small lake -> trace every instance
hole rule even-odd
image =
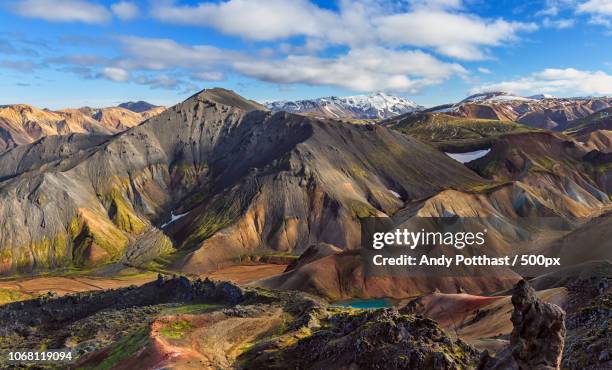
[[[334,303],[335,306],[348,307],[362,309],[371,309],[388,308],[393,306],[393,302],[388,299],[354,299],[349,301],[338,302]]]

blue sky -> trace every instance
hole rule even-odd
[[[490,90],[504,90],[524,95],[548,93],[560,96],[612,95],[612,0],[485,1],[481,0],[350,0],[327,1],[302,0],[146,1],[46,0],[0,0],[0,104],[27,103],[42,107],[110,106],[126,100],[146,100],[156,104],[171,105],[204,88],[218,86],[232,89],[249,98],[257,100],[295,99],[385,91],[406,97],[427,106],[457,101],[474,92]]]

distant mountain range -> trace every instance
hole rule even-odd
[[[134,102],[130,101],[131,102],[127,102],[119,104],[118,107],[127,109],[134,112],[139,113],[140,113],[151,110],[152,109],[160,107],[144,101],[138,101]]]
[[[456,103],[442,105],[426,109],[412,101],[399,97],[380,92],[374,94],[343,97],[326,97],[306,100],[269,102],[262,104],[272,111],[284,111],[319,118],[339,119],[356,123],[360,121],[378,122],[406,133],[443,145],[450,140],[455,145],[458,139],[469,140],[492,137],[501,132],[520,131],[530,128],[563,131],[577,125],[579,121],[599,111],[612,107],[612,97],[590,97],[558,98],[551,95],[541,94],[524,97],[504,92],[486,92],[472,95]],[[132,101],[119,104],[118,107],[65,109],[55,111],[37,108],[26,104],[0,105],[0,151],[32,142],[47,136],[80,133],[110,135],[118,133],[162,112],[165,108],[143,101]]]
[[[264,103],[266,107],[274,111],[285,111],[293,113],[297,113],[320,117],[339,119],[381,119],[388,118],[411,112],[417,111],[424,108],[414,102],[400,97],[394,96],[380,92],[369,95],[360,95],[344,97],[326,97],[306,100],[288,101],[276,101]]]
[[[162,107],[155,107],[138,112],[120,107],[95,108],[85,107],[74,109],[70,108],[53,111],[46,109],[40,109],[27,104],[15,104],[0,107],[0,151],[12,148],[16,146],[30,143],[44,137],[56,135],[65,135],[74,133],[106,135],[114,134],[134,126],[151,117],[158,114],[166,108]],[[144,105],[137,105],[138,108],[144,108]]]

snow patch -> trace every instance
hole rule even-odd
[[[459,103],[479,103],[496,102],[519,101],[533,101],[534,99],[514,95],[504,92],[487,92],[485,93],[475,94],[468,97]]]
[[[451,158],[461,163],[466,163],[483,157],[489,153],[491,149],[482,149],[484,150],[479,150],[470,152],[460,153],[453,153],[445,152],[445,154],[449,156]]]
[[[431,111],[433,113],[444,113],[451,112],[457,110],[455,106],[452,106],[450,107],[438,109]]]
[[[527,98],[539,100],[548,99],[556,99],[557,97],[553,95],[549,94],[538,94],[530,96]]]
[[[401,199],[401,195],[398,193],[394,191],[389,189],[389,192],[396,197],[396,198]]]
[[[161,225],[161,228],[164,228],[174,222],[186,216],[186,215],[190,213],[188,212],[182,214],[174,215],[174,211],[172,211],[171,214],[171,220]]]

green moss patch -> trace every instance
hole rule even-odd
[[[25,300],[33,298],[33,296],[32,295],[13,290],[9,289],[0,288],[0,305],[2,305],[13,302]]]
[[[118,228],[126,232],[133,234],[142,234],[146,229],[148,225],[138,217],[132,207],[118,190],[113,189],[109,195],[108,200],[110,203],[108,211],[110,217]]]
[[[146,330],[141,330],[130,334],[127,337],[123,338],[113,345],[109,352],[107,357],[98,365],[91,367],[85,367],[90,369],[103,370],[112,369],[123,360],[130,357],[142,348],[148,345],[150,341],[148,333]]]
[[[174,339],[176,340],[181,339],[193,328],[193,324],[189,321],[184,319],[178,319],[167,324],[162,328],[160,329],[160,333],[165,337],[170,339]]]
[[[224,308],[226,306],[219,304],[201,303],[199,304],[193,304],[185,305],[168,309],[163,312],[165,314],[197,314],[214,311]]]

